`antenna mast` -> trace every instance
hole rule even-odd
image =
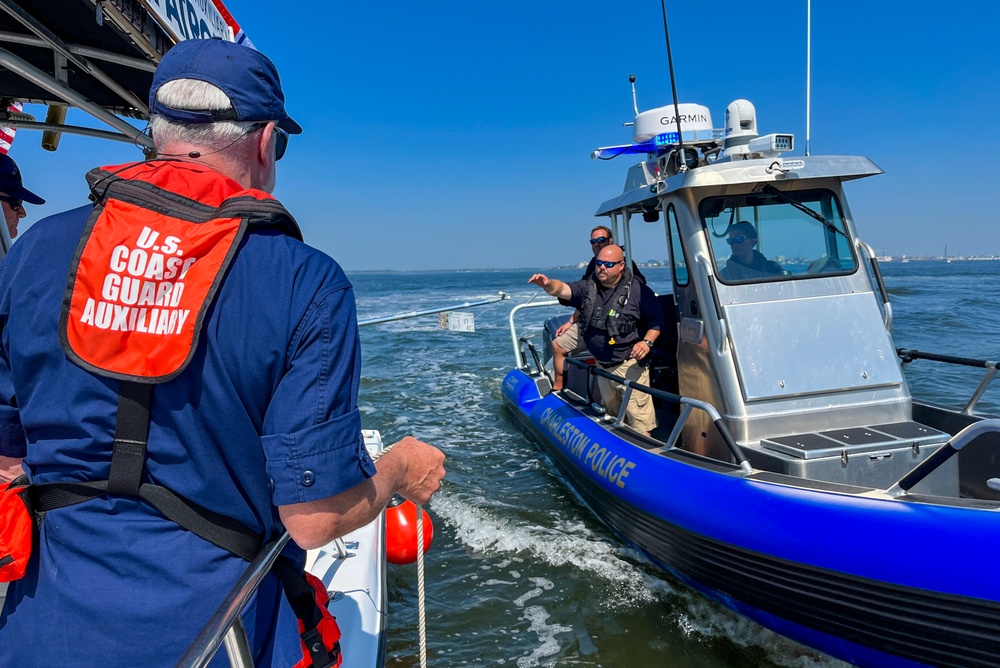
[[[679,110],[679,106],[672,58],[665,5],[665,0],[661,0],[661,5],[662,11],[670,77],[678,139],[678,172],[687,172],[687,168],[683,143]]]
[[[634,74],[630,74],[628,79],[631,85],[631,89],[633,105],[636,117],[640,114],[638,109],[635,85],[636,78]]]
[[[811,108],[811,0],[807,0],[807,71],[806,94],[806,122],[805,155],[810,156],[810,130]]]

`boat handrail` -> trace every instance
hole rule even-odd
[[[960,450],[983,434],[994,432],[1000,432],[1000,419],[985,419],[969,425],[961,430],[927,457],[887,490],[888,494],[893,497],[898,497],[904,495],[914,486],[920,482]]]
[[[897,348],[896,352],[904,367],[916,359],[923,359],[957,365],[986,369],[984,376],[961,412],[966,415],[970,415],[992,381],[997,373],[998,362],[943,354],[930,353],[902,348]]]
[[[558,300],[546,300],[538,302],[530,301],[526,303],[515,306],[511,311],[509,317],[509,324],[513,348],[515,363],[519,369],[528,365],[519,346],[519,340],[516,332],[515,321],[515,315],[520,311],[529,308],[534,308],[552,306],[561,304]]]
[[[672,449],[679,438],[683,425],[687,420],[693,407],[699,409],[707,413],[744,474],[749,474],[754,471],[745,453],[733,437],[721,415],[713,405],[707,402],[686,397],[643,385],[629,379],[622,378],[595,366],[591,366],[581,359],[569,358],[566,363],[585,369],[590,374],[600,376],[624,386],[625,390],[620,408],[614,426],[621,428],[632,391],[637,390],[662,400],[682,406],[682,411],[676,422],[672,431],[664,445],[665,449]]]
[[[534,345],[531,341],[529,336],[522,336],[519,340],[522,345],[521,351],[522,361],[520,368],[525,369],[528,367],[526,358],[523,354],[523,345],[526,345],[531,355],[535,365],[538,375],[547,375],[543,366],[543,364]]]
[[[868,244],[858,239],[857,244],[858,248],[865,251],[867,256],[881,296],[884,313],[884,318],[885,328],[887,332],[891,332],[892,320],[892,309],[887,290],[885,287],[883,279],[877,259],[877,255],[874,249]]]
[[[210,662],[221,644],[225,643],[231,668],[252,668],[254,664],[245,630],[240,616],[247,603],[255,592],[290,539],[287,530],[278,538],[264,547],[237,582],[177,664],[177,668],[202,668]]]

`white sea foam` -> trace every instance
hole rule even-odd
[[[559,654],[561,647],[555,635],[570,632],[572,628],[556,624],[548,624],[549,614],[543,606],[529,606],[524,611],[522,618],[530,622],[528,631],[537,634],[539,643],[530,654],[517,659],[518,668],[532,668],[538,666],[556,666],[554,659],[543,663],[544,660]]]
[[[513,561],[540,561],[555,567],[572,566],[608,584],[600,604],[607,609],[639,606],[657,601],[669,602],[678,628],[684,636],[695,642],[702,638],[726,637],[739,647],[766,647],[770,660],[783,668],[849,668],[845,664],[786,639],[687,589],[674,589],[667,581],[645,571],[641,566],[649,561],[637,551],[613,546],[594,534],[580,521],[560,520],[550,527],[516,524],[477,505],[459,498],[438,496],[431,502],[434,513],[453,526],[458,540],[474,551],[498,557],[505,555],[494,567],[505,568]],[[568,627],[546,624],[549,614],[541,605],[526,605],[556,586],[548,578],[528,577],[532,587],[513,600],[514,605],[525,608],[524,618],[532,623],[529,631],[538,633],[540,644],[528,655],[518,658],[518,666],[547,666],[556,664],[543,661],[558,651],[557,633],[571,631]],[[483,583],[488,586],[516,586],[518,582],[491,578]],[[526,560],[513,555],[526,555]]]
[[[432,502],[432,508],[441,518],[453,525],[458,539],[474,551],[497,555],[526,553],[552,566],[573,566],[589,575],[598,577],[610,585],[608,595],[602,599],[605,606],[638,605],[655,600],[663,600],[674,591],[667,582],[648,573],[620,555],[627,550],[611,545],[593,534],[583,523],[564,520],[556,522],[554,527],[516,524],[505,518],[497,518],[490,511],[456,497],[436,496]]]
[[[850,668],[850,664],[839,661],[776,634],[748,619],[719,606],[692,592],[686,591],[682,595],[685,601],[683,608],[678,608],[676,620],[679,628],[685,637],[696,639],[700,637],[726,637],[739,647],[766,647],[769,651],[769,657],[775,664],[784,668]]]

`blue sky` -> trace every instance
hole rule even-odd
[[[649,0],[477,3],[444,0],[428,3],[227,0],[227,5],[258,48],[274,60],[282,76],[289,111],[306,131],[293,139],[279,167],[277,195],[297,217],[309,242],[334,256],[350,271],[553,266],[588,258],[587,237],[597,205],[619,193],[632,158],[593,162],[588,153],[598,146],[630,142],[633,111],[627,76],[635,73],[640,111],[672,102],[659,3]],[[991,114],[1000,112],[1000,50],[993,32],[1000,21],[1000,3],[984,0],[953,4],[813,0],[812,154],[864,154],[887,173],[848,185],[849,205],[864,239],[884,254],[921,254],[1000,254],[1000,209],[991,195],[998,189],[1000,140]],[[711,110],[715,127],[721,127],[727,103],[742,97],[755,103],[760,133],[794,132],[798,155],[805,149],[805,1],[683,3],[667,1],[679,101],[703,104]],[[66,135],[56,154],[40,150],[38,133],[21,132],[11,153],[23,169],[26,185],[50,201],[44,207],[29,207],[29,221],[85,202],[84,172],[94,166],[138,159],[139,152],[128,146]],[[634,235],[637,260],[666,257],[662,227],[648,225]]]

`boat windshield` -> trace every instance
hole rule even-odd
[[[786,280],[790,278],[852,273],[858,265],[838,200],[832,191],[819,189],[786,193],[767,185],[761,192],[705,198],[699,207],[701,217],[710,239],[718,277],[725,283],[736,283]]]

